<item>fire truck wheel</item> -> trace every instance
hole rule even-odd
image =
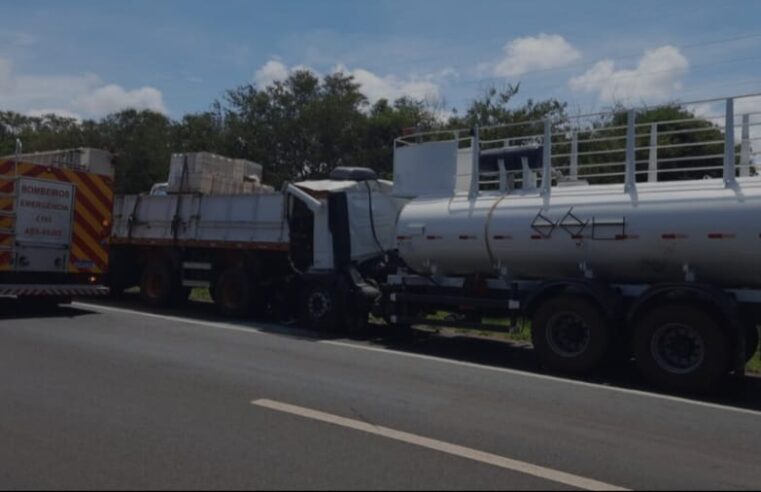
[[[171,305],[173,298],[173,292],[176,286],[175,277],[170,265],[161,261],[154,261],[147,264],[142,273],[140,289],[142,299],[147,304],[153,307],[165,307]]]
[[[238,268],[229,268],[222,273],[217,280],[214,291],[215,301],[220,310],[223,315],[233,317],[243,317],[249,314],[251,306],[252,287],[249,276],[245,270]]]
[[[535,313],[532,320],[532,341],[539,360],[551,370],[574,374],[587,374],[598,368],[604,360],[610,347],[610,323],[600,309],[591,301],[583,296],[573,295],[559,295],[543,303]]]
[[[697,393],[710,391],[728,371],[729,367],[728,341],[719,324],[711,315],[695,306],[684,304],[669,304],[655,308],[643,316],[634,326],[634,349],[637,365],[645,377],[655,384],[670,390]]]
[[[310,284],[306,285],[302,292],[300,306],[300,312],[302,324],[308,327],[322,331],[334,331],[338,330],[338,317],[336,314],[339,309],[336,289],[332,286],[315,282]]]

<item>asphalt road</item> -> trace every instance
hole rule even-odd
[[[0,489],[206,489],[210,488],[367,489],[556,489],[610,487],[638,489],[757,489],[761,481],[761,387],[753,377],[731,382],[717,403],[646,393],[625,369],[612,380],[576,381],[543,375],[534,368],[526,350],[493,342],[422,336],[415,340],[390,338],[379,332],[363,339],[326,339],[307,331],[267,324],[236,324],[216,319],[201,306],[182,312],[189,319],[134,311],[130,308],[79,304],[49,313],[16,313],[8,304],[0,306]]]

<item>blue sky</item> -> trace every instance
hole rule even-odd
[[[176,118],[187,112],[203,111],[226,90],[251,81],[265,84],[297,68],[308,68],[322,75],[338,69],[353,73],[371,99],[409,95],[439,101],[446,111],[462,107],[489,85],[521,82],[520,99],[555,97],[569,102],[573,110],[594,111],[616,102],[653,103],[674,99],[690,100],[761,91],[761,2],[757,1],[478,1],[232,1],[0,1],[0,108],[35,114],[52,111],[79,117],[97,117],[128,106],[156,109]]]

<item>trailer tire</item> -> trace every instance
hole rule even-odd
[[[175,278],[175,274],[169,264],[165,262],[156,260],[149,263],[144,268],[141,276],[140,293],[142,300],[151,307],[166,307],[172,304],[175,299],[179,297],[176,291],[180,288]]]
[[[551,370],[578,375],[589,373],[598,368],[608,355],[611,345],[611,331],[609,321],[599,307],[584,296],[567,294],[555,297],[546,301],[536,310],[532,319],[532,341],[539,361]]]
[[[645,377],[653,383],[669,390],[692,393],[703,393],[712,390],[727,373],[729,369],[729,345],[726,334],[722,331],[721,326],[711,315],[698,307],[687,304],[668,304],[655,308],[642,316],[634,327],[634,352],[638,368]]]
[[[215,302],[222,314],[226,316],[240,318],[249,314],[251,309],[252,286],[248,273],[243,269],[234,267],[226,270],[218,277],[214,290],[214,296]]]
[[[300,306],[300,310],[301,324],[311,328],[323,331],[338,331],[339,327],[337,325],[339,320],[337,314],[339,310],[337,290],[334,286],[324,283],[314,282],[306,285],[301,293]]]

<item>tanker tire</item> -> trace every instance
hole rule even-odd
[[[758,328],[754,323],[746,327],[746,336],[745,345],[746,343],[745,362],[749,363],[756,353],[759,347],[759,332]]]
[[[339,311],[337,295],[337,289],[329,285],[325,285],[320,283],[311,283],[306,285],[301,294],[300,305],[299,311],[302,325],[317,330],[326,332],[339,331],[337,311]]]
[[[532,318],[532,342],[539,361],[550,370],[577,375],[587,374],[598,368],[608,356],[611,345],[611,336],[610,323],[598,307],[585,297],[573,295],[561,295],[547,301],[540,306]]]
[[[252,290],[251,282],[246,271],[238,268],[229,268],[222,273],[218,278],[214,290],[214,296],[215,302],[222,314],[229,317],[241,318],[250,315]]]
[[[143,301],[148,305],[155,308],[168,307],[175,301],[178,296],[176,291],[179,287],[175,281],[175,275],[171,268],[166,262],[160,261],[152,261],[146,265],[141,275],[140,294]]]
[[[719,382],[729,372],[729,353],[727,337],[722,331],[720,325],[707,313],[695,306],[684,304],[671,304],[658,307],[641,317],[634,327],[634,352],[637,365],[641,373],[652,383],[670,391],[693,393],[705,393],[714,389]]]

